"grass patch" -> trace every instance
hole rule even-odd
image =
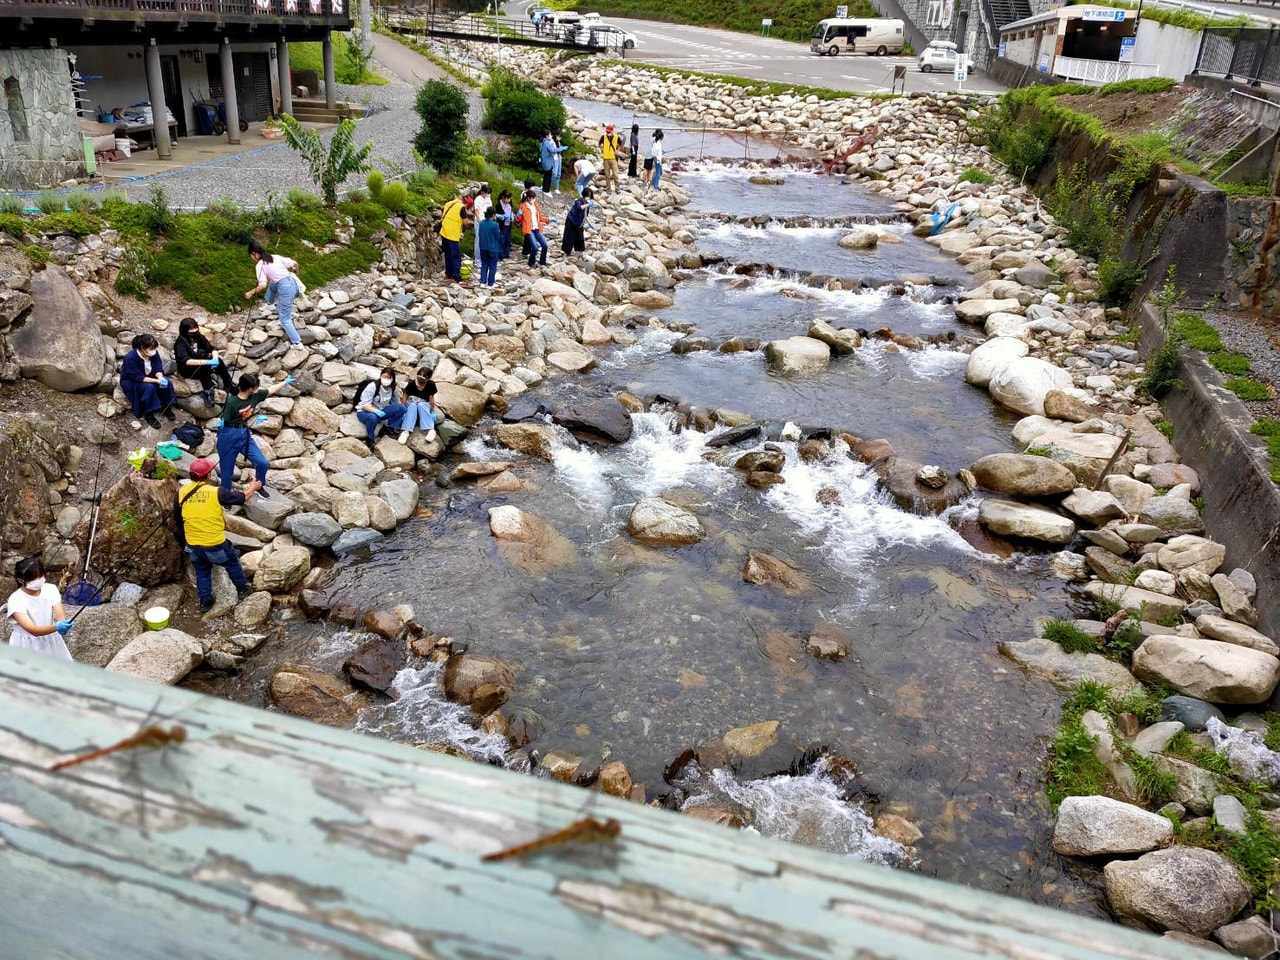
[[[1165,754],[1197,765],[1222,778],[1231,778],[1233,774],[1227,758],[1215,751],[1206,749],[1196,744],[1186,732],[1182,731],[1172,738],[1164,750]]]
[[[1212,183],[1229,196],[1239,197],[1250,196],[1270,196],[1270,185],[1266,179],[1246,182],[1237,182],[1216,180]]]
[[[1225,374],[1235,376],[1242,376],[1248,373],[1250,368],[1248,358],[1241,354],[1227,351],[1219,351],[1209,355],[1209,362],[1218,371]]]
[[[28,224],[20,215],[12,213],[0,213],[0,232],[20,241],[26,237]]]
[[[1167,440],[1172,440],[1174,435],[1174,425],[1170,420],[1162,419],[1153,424]]]
[[[1043,637],[1056,643],[1067,652],[1097,653],[1101,651],[1101,646],[1098,639],[1086,633],[1069,620],[1059,619],[1054,619],[1045,624],[1041,632]]]
[[[1232,377],[1225,381],[1224,386],[1244,401],[1261,401],[1271,399],[1272,393],[1269,386],[1260,382],[1247,377]]]
[[[1280,420],[1268,418],[1263,418],[1254,423],[1250,428],[1251,433],[1265,438],[1267,451],[1270,459],[1270,478],[1275,483],[1280,484]],[[1280,734],[1278,734],[1276,743],[1280,744]],[[1280,750],[1280,745],[1272,749]]]
[[[1191,10],[1166,8],[1146,4],[1142,9],[1142,17],[1157,23],[1179,27],[1196,33],[1209,28],[1226,30],[1247,27],[1249,20],[1243,16],[1230,17],[1198,13]],[[1136,10],[1139,4],[1128,0],[1097,0],[1098,4],[1116,9]]]
[[[1051,448],[1044,446],[1031,446],[1025,450],[1025,455],[1050,458],[1052,454]]]
[[[1243,880],[1249,888],[1256,909],[1263,913],[1277,906],[1269,891],[1280,878],[1280,836],[1273,831],[1268,821],[1256,808],[1256,797],[1251,804],[1247,801],[1246,834],[1239,837],[1225,832],[1215,825],[1194,829],[1175,826],[1175,835],[1178,843],[1213,850],[1230,858],[1240,870]]]
[[[379,86],[388,83],[387,79],[368,69],[360,71],[358,49],[347,34],[333,32],[335,79],[339,84]],[[317,72],[322,84],[324,76],[323,51],[321,42],[296,42],[289,44],[290,67],[294,70],[313,70]]]
[[[1135,777],[1135,785],[1139,798],[1145,803],[1154,807],[1160,806],[1172,799],[1178,785],[1177,777],[1169,772],[1160,770],[1152,757],[1142,755],[1117,737],[1116,744],[1122,759],[1133,770]]]
[[[1156,94],[1166,92],[1175,86],[1176,82],[1170,78],[1159,77],[1132,79],[1105,84],[1098,89],[1097,95],[1102,99],[1113,95],[1130,93],[1145,94]]]
[[[1109,704],[1109,688],[1092,681],[1083,681],[1063,705],[1061,719],[1050,748],[1047,760],[1046,794],[1055,808],[1067,797],[1095,795],[1105,793],[1110,785],[1110,778],[1105,766],[1093,753],[1098,740],[1084,728],[1081,717],[1089,710],[1104,710]]]
[[[1218,331],[1199,314],[1189,311],[1183,311],[1176,314],[1170,329],[1188,348],[1209,353],[1220,352],[1224,350]]]
[[[982,169],[974,166],[970,166],[963,171],[959,177],[959,181],[987,185],[993,184],[995,180],[994,176]]]

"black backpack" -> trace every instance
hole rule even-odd
[[[204,431],[199,425],[192,423],[186,423],[177,427],[173,433],[175,439],[190,449],[195,449],[203,444],[205,437]]]

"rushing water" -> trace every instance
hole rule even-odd
[[[363,608],[409,603],[427,628],[518,666],[517,690],[503,710],[522,719],[542,754],[558,747],[597,761],[622,759],[651,795],[669,792],[662,769],[678,753],[742,725],[777,720],[779,745],[791,753],[822,745],[857,764],[855,793],[914,820],[923,832],[913,869],[1025,898],[1100,912],[1091,892],[1068,875],[1052,850],[1038,762],[1057,715],[1061,695],[1002,660],[996,642],[1030,636],[1037,616],[1061,612],[1066,597],[1041,555],[999,560],[973,549],[955,529],[974,512],[966,503],[940,518],[906,514],[880,492],[870,469],[839,451],[808,462],[787,442],[783,485],[756,491],[730,466],[704,457],[713,434],[674,429],[675,413],[661,408],[633,416],[634,436],[620,447],[589,448],[558,429],[552,462],[519,462],[520,491],[496,497],[478,486],[423,486],[423,503],[431,515],[409,521],[368,555],[338,562],[333,598]],[[895,352],[876,340],[813,377],[785,378],[768,373],[760,352],[671,354],[674,332],[639,327],[636,345],[601,351],[600,367],[580,379],[556,378],[543,389],[549,400],[604,394],[621,387],[744,412],[756,418],[832,426],[865,437],[886,437],[905,455],[954,470],[1008,446],[1011,418],[962,381],[963,354],[941,347]],[[961,334],[940,287],[901,285],[855,290],[818,290],[799,276],[738,277],[731,262],[684,279],[663,319],[691,321],[712,343],[734,335],[768,339],[803,334],[816,316],[837,324],[918,335]],[[817,767],[797,776],[714,772],[687,783],[686,805],[728,802],[750,813],[753,830],[881,862],[906,862],[902,849],[871,834],[867,812]],[[835,231],[707,226],[699,248],[783,268],[890,279],[921,273],[956,282],[963,272],[914,236],[856,257],[835,247]],[[402,672],[398,701],[367,706],[356,729],[409,742],[431,741],[492,761],[503,745],[472,730],[465,713],[442,700],[435,666]],[[889,213],[885,202],[853,186],[787,171],[804,189],[749,184],[742,171],[704,171],[682,177],[699,198],[733,196],[734,213]],[[575,544],[576,558],[538,577],[505,563],[488,531],[487,510],[509,502],[544,519]],[[296,624],[238,677],[206,686],[226,695],[260,704],[269,674],[285,659],[335,671],[354,641]],[[626,518],[637,499],[673,491],[698,514],[709,535],[698,545],[666,550],[644,547],[626,535]],[[814,585],[796,596],[743,582],[742,565],[749,549],[767,550],[799,567]],[[802,643],[820,625],[835,625],[849,638],[849,658],[832,663],[805,654]],[[463,446],[466,459],[511,458],[488,442],[482,425]]]

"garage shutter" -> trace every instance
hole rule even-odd
[[[234,53],[234,62],[238,100],[242,119],[250,122],[264,120],[271,115],[273,105],[270,78],[270,58],[266,52],[256,53]],[[215,54],[206,58],[211,99],[215,102],[223,100],[223,94],[220,61]]]

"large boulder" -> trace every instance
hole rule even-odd
[[[1158,550],[1157,559],[1161,568],[1177,576],[1188,570],[1196,570],[1211,577],[1225,561],[1226,547],[1206,538],[1192,535],[1180,535],[1172,538]]]
[[[595,399],[567,404],[557,409],[553,415],[553,421],[563,426],[580,439],[588,442],[601,444],[605,443],[620,444],[630,439],[633,428],[631,415],[618,399],[612,397]]]
[[[355,710],[349,701],[353,691],[336,678],[311,669],[297,666],[286,666],[281,668],[270,678],[269,691],[271,701],[285,712],[321,723],[342,726],[355,718]]]
[[[699,520],[694,514],[661,498],[645,498],[635,504],[628,520],[628,532],[640,542],[653,546],[681,546],[695,544],[704,538],[705,532]]]
[[[973,350],[967,361],[965,379],[972,386],[987,387],[992,379],[1014,361],[1026,356],[1029,351],[1029,346],[1024,340],[1014,337],[1001,336],[991,338]]]
[[[285,419],[289,425],[314,434],[338,434],[342,428],[340,418],[325,403],[314,397],[304,396],[296,399],[292,408]]]
[[[808,336],[826,343],[830,349],[832,354],[839,355],[845,355],[852,354],[861,344],[861,337],[856,330],[837,329],[824,319],[818,318],[811,325],[808,331]]]
[[[515,682],[515,668],[500,660],[490,657],[464,653],[451,656],[446,660],[442,681],[446,696],[453,702],[471,706],[476,714],[485,714],[506,702],[514,690]]]
[[[567,565],[576,559],[577,552],[573,544],[544,520],[509,504],[488,509],[491,533],[498,542],[498,552],[508,562],[527,573],[539,575],[554,567]]]
[[[1147,854],[1135,860],[1115,860],[1104,867],[1106,894],[1112,908],[1121,918],[1140,922],[1158,930],[1176,930],[1204,937],[1230,920],[1249,902],[1249,891],[1233,862],[1222,854],[1203,848],[1176,846]]]
[[[495,429],[495,436],[499,443],[512,450],[546,460],[551,460],[555,434],[553,428],[548,424],[523,422],[521,423],[502,423]]]
[[[204,658],[204,648],[199,640],[177,629],[167,628],[162,630],[141,633],[120,650],[105,667],[107,671],[125,674],[161,684],[172,685],[183,679]]]
[[[389,504],[398,522],[402,522],[410,518],[417,508],[420,496],[420,489],[417,482],[408,478],[399,478],[381,482],[376,489],[377,495]]]
[[[311,569],[311,555],[306,546],[278,546],[269,550],[260,562],[254,580],[255,589],[278,593],[287,592],[299,584]]]
[[[991,396],[1004,406],[1023,414],[1044,416],[1044,396],[1051,390],[1072,387],[1071,373],[1044,360],[1028,356],[1013,360],[993,376],[988,385]]]
[[[486,403],[485,394],[477,390],[451,383],[439,382],[437,386],[436,404],[446,417],[463,426],[473,426],[484,414]]]
[[[880,488],[887,491],[901,509],[922,515],[937,515],[960,502],[970,494],[969,489],[957,476],[941,473],[941,487],[920,481],[923,466],[917,462],[890,455],[875,461],[873,468],[879,480]]]
[[[1060,854],[1072,856],[1093,856],[1142,853],[1168,846],[1172,842],[1173,828],[1169,819],[1136,806],[1103,796],[1073,796],[1065,799],[1059,807],[1053,840],[1054,850]]]
[[[1196,507],[1188,499],[1172,495],[1150,497],[1144,504],[1139,515],[1139,522],[1156,526],[1167,534],[1198,534],[1204,530],[1203,521]]]
[[[971,466],[971,471],[981,486],[997,492],[1019,497],[1050,497],[1069,493],[1078,485],[1075,475],[1064,466],[1048,458],[1023,454],[997,453],[981,458]]]
[[[177,580],[181,573],[183,553],[173,534],[172,514],[178,489],[176,480],[148,480],[137,470],[127,469],[102,497],[94,546],[93,561],[99,569],[124,571],[132,582],[148,587]],[[91,512],[87,511],[77,531],[77,539],[87,544],[90,532]]]
[[[317,512],[294,513],[285,522],[285,528],[298,542],[310,547],[323,548],[331,546],[342,533],[342,527],[330,514]]]
[[[75,661],[101,668],[106,666],[131,640],[143,631],[144,626],[134,607],[109,603],[93,607],[84,608],[78,615],[73,628],[64,639]],[[70,615],[76,615],[76,608],[68,606],[67,611]]]
[[[1258,704],[1266,701],[1280,680],[1280,660],[1268,654],[1244,647],[1219,641],[1168,635],[1149,636],[1133,655],[1133,671],[1141,679],[1168,684],[1187,696],[1215,703],[1240,704]]]
[[[1124,666],[1095,653],[1068,652],[1055,642],[1041,638],[1021,642],[1007,641],[999,643],[998,648],[1001,653],[1033,674],[1042,677],[1061,689],[1070,690],[1085,680],[1100,683],[1111,688],[1119,698],[1140,687],[1138,682]]]
[[[1136,587],[1128,587],[1122,584],[1102,583],[1090,583],[1085,588],[1085,594],[1095,601],[1101,599],[1118,605],[1131,614],[1143,613],[1146,619],[1153,621],[1179,616],[1187,605],[1177,598]]]
[[[103,379],[105,355],[98,320],[74,283],[61,267],[50,264],[30,279],[30,294],[33,304],[23,323],[9,334],[9,358],[18,364],[24,377],[36,379],[50,388],[65,392],[81,390],[97,385]]]
[[[297,503],[277,490],[271,489],[269,498],[256,495],[249,498],[244,505],[244,513],[251,521],[270,530],[278,530],[286,518],[297,510]]]
[[[1036,506],[1012,503],[1007,501],[988,499],[982,501],[979,508],[979,523],[989,531],[998,535],[1058,544],[1068,544],[1075,534],[1075,525],[1073,521],[1051,510]]]
[[[806,336],[797,336],[771,342],[765,348],[766,359],[770,369],[783,375],[816,373],[826,369],[830,360],[831,349],[825,342]]]

